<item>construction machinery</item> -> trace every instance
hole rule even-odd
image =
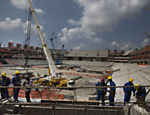
[[[62,52],[62,50],[57,56],[56,51],[54,41],[56,38],[57,40],[57,37],[54,32],[53,32],[51,36],[51,38],[47,38],[50,40],[52,48],[52,53],[53,57],[56,61],[55,62],[56,65],[61,65],[62,63],[60,60],[60,56]]]
[[[49,76],[45,78],[39,79],[36,81],[34,81],[34,84],[37,84],[35,83],[42,85],[52,86],[57,87],[66,86],[70,86],[76,82],[73,80],[69,80],[65,78],[61,78],[63,77],[57,72],[57,68],[56,68],[52,58],[52,54],[50,50],[48,48],[44,41],[44,38],[42,32],[41,32],[39,24],[35,14],[35,12],[33,8],[30,0],[28,0],[29,6],[33,16],[36,26],[36,28],[38,32],[42,45],[43,50],[46,57],[47,63],[48,61]]]
[[[30,44],[30,40],[31,28],[31,27],[32,13],[30,8],[29,7],[28,15],[28,19],[27,24],[28,22],[27,29],[27,37],[25,41],[25,45],[28,46]],[[28,65],[28,51],[27,51],[24,53],[25,57],[25,62],[24,67],[27,67]]]

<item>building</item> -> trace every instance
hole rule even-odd
[[[129,63],[132,57],[128,54],[134,50],[128,50],[125,52],[124,50],[118,51],[117,50],[111,51],[109,49],[109,56],[108,61],[110,62],[123,63]]]
[[[145,64],[150,64],[150,45],[148,45],[143,48],[134,50],[134,51],[129,54],[132,58],[131,61],[131,63]]]
[[[0,57],[3,58],[17,58],[15,59],[20,58],[26,58],[24,57],[28,56],[28,58],[35,59],[40,59],[38,58],[42,59],[45,59],[45,55],[44,54],[43,49],[38,47],[34,48],[34,46],[23,45],[18,43],[17,42],[16,47],[13,42],[8,42],[8,47],[0,47]]]
[[[72,60],[85,61],[107,61],[108,55],[108,50],[73,50],[69,51],[69,53],[64,57],[68,60]]]

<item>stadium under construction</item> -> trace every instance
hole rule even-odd
[[[11,114],[15,115],[34,115],[32,114],[43,115],[91,115],[95,114],[108,115],[150,115],[150,70],[150,46],[146,46],[142,49],[138,49],[125,51],[118,51],[116,50],[112,51],[108,49],[104,50],[72,50],[68,51],[64,49],[57,50],[55,49],[49,49],[45,43],[43,38],[43,34],[40,29],[40,26],[38,22],[33,8],[30,0],[28,0],[29,8],[29,12],[28,29],[27,33],[29,38],[31,26],[31,15],[33,16],[40,39],[42,44],[42,48],[30,46],[27,44],[24,45],[20,44],[16,44],[16,47],[13,42],[8,42],[7,47],[0,45],[0,71],[2,75],[1,84],[3,77],[8,77],[11,81],[15,80],[8,85],[1,85],[0,114],[3,115],[7,115]],[[139,101],[135,95],[130,95],[131,97],[128,102],[125,102],[124,97],[126,92],[125,92],[124,88],[136,90],[137,86],[132,85],[128,86],[123,85],[129,81],[134,83],[132,84],[138,84],[146,89],[146,93],[143,101]],[[107,89],[103,98],[99,100],[97,98],[99,89],[103,91]],[[110,102],[110,91],[115,88],[115,96],[113,94],[114,102]],[[116,85],[112,86],[108,83],[111,76]],[[29,85],[25,85],[27,78],[31,78],[30,79],[33,83]],[[3,98],[4,90],[8,92],[8,98]],[[27,100],[27,96],[26,91],[30,89],[29,98],[30,96],[30,101]],[[106,84],[105,86],[95,85],[100,81]],[[18,75],[21,82],[18,82],[14,76]],[[19,99],[15,99],[16,91]],[[18,83],[16,87],[14,82]],[[132,76],[132,80],[130,79]]]

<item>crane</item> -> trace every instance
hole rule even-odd
[[[57,35],[56,37],[54,31],[51,36],[51,38],[48,38],[50,41],[52,48],[52,54],[55,60],[56,57],[56,54],[55,49],[54,40],[57,39]]]
[[[35,24],[36,24],[36,28],[38,32],[42,45],[44,53],[46,57],[46,59],[48,63],[48,68],[49,66],[51,76],[55,76],[56,78],[56,68],[52,59],[51,51],[48,50],[47,46],[44,41],[43,33],[41,31],[40,26],[38,22],[37,18],[35,14],[35,12],[33,8],[32,4],[30,0],[28,0],[29,6],[32,13]]]
[[[53,48],[55,51],[54,40],[57,39],[57,35],[56,37],[54,31],[51,36],[51,38],[47,38],[50,40],[52,46],[52,50]]]
[[[51,36],[51,38],[47,38],[50,40],[52,48],[52,54],[55,60],[56,60],[55,63],[57,65],[61,65],[62,63],[60,60],[62,53],[62,51],[60,51],[60,52],[57,56],[56,51],[54,43],[54,40],[58,38],[57,37],[54,32],[53,32]]]
[[[64,45],[62,45],[61,51],[59,53],[56,59],[56,65],[62,65],[63,64],[61,60],[62,60],[62,57],[64,49]]]
[[[61,58],[62,60],[62,57],[64,53],[64,47],[65,47],[63,43],[61,50],[60,60]]]
[[[47,45],[45,44],[43,35],[40,28],[38,21],[36,17],[35,12],[33,8],[30,0],[28,0],[29,6],[31,10],[36,26],[36,28],[38,32],[42,45],[44,53],[46,57],[46,59],[48,63],[48,65],[50,72],[51,75],[47,78],[49,80],[48,83],[45,83],[51,86],[59,87],[63,86],[67,86],[67,85],[69,86],[74,85],[75,81],[74,80],[70,80],[68,79],[62,78],[59,76],[58,75],[57,70],[52,59],[51,51],[49,50],[48,49]],[[44,81],[43,82],[44,84]]]
[[[28,19],[27,32],[27,37],[25,41],[25,45],[29,45],[30,44],[30,40],[31,28],[31,27],[32,13],[30,8],[29,7],[28,15]],[[24,67],[27,67],[28,63],[28,54],[29,56],[28,51],[26,51],[25,54],[25,62]]]

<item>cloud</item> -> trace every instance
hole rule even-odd
[[[120,44],[115,41],[114,40],[111,44],[112,47],[116,48],[120,48]]]
[[[126,42],[121,45],[121,47],[122,45],[121,50],[127,50],[136,48],[136,46],[131,42]]]
[[[17,28],[22,27],[23,23],[21,18],[18,18],[14,19],[14,20],[8,17],[6,18],[5,19],[5,20],[0,22],[0,29],[3,30],[7,30],[5,31],[9,30],[12,30]]]
[[[10,0],[10,3],[14,6],[19,9],[26,9],[27,0]]]
[[[113,41],[110,45],[112,48],[113,49],[126,50],[133,49],[137,47],[131,42],[130,41],[122,43],[122,44],[115,41]]]
[[[149,39],[147,37],[146,40],[145,38],[141,44],[143,47],[149,44]]]
[[[112,29],[112,26],[117,25],[122,19],[127,18],[133,16],[138,13],[140,13],[141,9],[148,3],[148,0],[112,0],[73,0],[82,6],[84,8],[83,15],[81,18],[80,22],[83,29],[88,28],[92,31],[97,32],[101,32]]]
[[[27,28],[28,22],[22,22],[22,19],[20,18],[12,19],[9,17],[6,18],[2,21],[0,23],[0,30],[7,31],[12,31],[19,28],[23,30],[24,33],[27,33]],[[36,32],[37,34],[36,25],[35,24],[31,24],[31,31],[35,33]],[[41,30],[43,30],[43,26],[40,25]]]
[[[85,44],[81,43],[81,44],[73,48],[74,49],[83,49],[85,46]]]
[[[76,3],[80,5],[83,9],[82,15],[80,19],[77,21],[70,19],[67,21],[74,27],[70,28],[63,28],[61,32],[59,34],[61,38],[59,38],[63,41],[68,42],[72,40],[73,39],[87,39],[97,38],[95,37],[102,38],[98,36],[96,36],[103,32],[112,30],[121,20],[133,17],[137,14],[141,12],[142,8],[150,1],[146,0],[74,0]]]
[[[96,37],[91,41],[94,43],[102,43],[102,38]]]
[[[80,22],[78,22],[72,19],[70,19],[69,18],[68,23],[75,26],[79,26],[80,24]]]
[[[42,9],[35,8],[35,10],[34,8],[35,12],[40,13],[38,14],[43,14],[44,13]]]
[[[65,27],[65,28],[62,29],[61,33],[60,33],[57,35],[63,43],[66,43],[70,41],[68,40],[77,39],[82,39],[87,38],[85,39],[90,39],[93,34],[92,32],[88,32],[83,30],[79,27],[69,29]]]
[[[11,5],[12,5],[17,8],[20,9],[24,10],[24,9],[28,8],[28,4],[27,0],[10,0]],[[44,11],[42,9],[36,8],[34,9],[36,13],[37,12],[39,14],[43,14]]]

